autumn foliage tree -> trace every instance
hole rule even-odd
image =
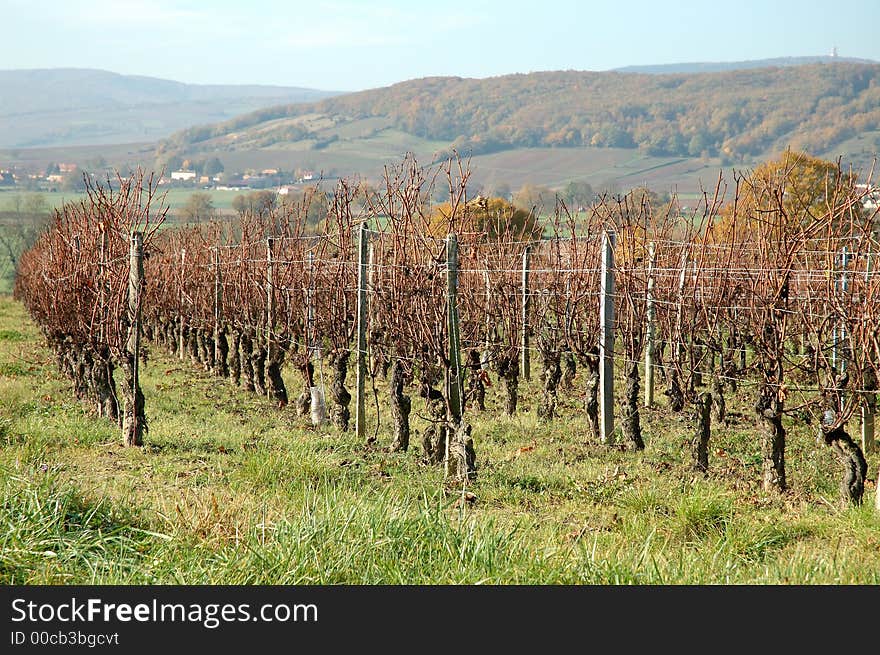
[[[456,208],[460,222],[469,224],[486,239],[490,241],[497,241],[502,238],[511,238],[515,240],[526,241],[540,239],[543,232],[543,227],[534,212],[521,208],[502,198],[478,196]],[[450,202],[444,202],[434,207],[429,229],[438,236],[440,231],[448,224],[454,210]]]

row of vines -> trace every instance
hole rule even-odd
[[[368,190],[355,180],[339,180],[318,230],[306,225],[310,194],[295,203],[244,211],[237,220],[171,227],[154,181],[140,173],[105,185],[90,185],[86,200],[57,209],[51,227],[21,261],[15,292],[39,325],[79,398],[122,426],[127,444],[141,444],[149,422],[136,378],[138,351],[131,346],[141,333],[149,341],[246,390],[268,397],[280,409],[322,420],[325,409],[340,431],[352,429],[352,371],[357,363],[359,228],[366,224],[369,243],[366,319],[368,376],[385,384],[392,434],[370,433],[369,444],[388,438],[390,451],[408,451],[414,396],[424,405],[423,456],[463,482],[477,477],[472,417],[484,412],[489,374],[501,382],[504,412],[517,414],[526,365],[540,373],[539,417],[557,421],[560,393],[578,396],[595,439],[599,439],[600,248],[603,234],[614,232],[614,365],[618,368],[617,409],[620,446],[637,451],[645,447],[640,420],[645,397],[688,420],[694,468],[708,470],[712,424],[725,421],[725,395],[750,392],[760,435],[764,488],[786,490],[784,415],[795,414],[816,426],[822,441],[834,449],[842,468],[843,501],[860,503],[868,469],[862,445],[870,449],[880,353],[880,279],[871,269],[878,248],[875,217],[865,213],[855,186],[843,173],[828,182],[821,208],[796,201],[784,176],[767,182],[737,175],[735,188],[706,193],[698,211],[685,215],[674,202],[661,208],[634,194],[599,199],[589,211],[573,213],[561,202],[548,213],[542,238],[481,198],[468,198],[469,167],[457,159],[428,170],[409,158],[386,170],[383,186]],[[457,247],[456,322],[449,320],[449,234]],[[143,277],[133,275],[130,235],[143,235]],[[449,203],[431,205],[436,184],[448,185]],[[850,426],[859,421],[868,438],[860,445]],[[663,403],[653,400],[654,385],[662,386]]]

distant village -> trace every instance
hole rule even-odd
[[[288,174],[273,167],[252,173],[244,173],[232,175],[198,175],[195,171],[187,170],[176,170],[171,172],[169,176],[162,177],[159,181],[159,186],[190,186],[208,189],[237,191],[246,190],[275,188],[280,195],[286,195],[290,193],[292,186],[299,184],[306,184],[316,181],[318,177],[314,171],[308,170],[297,170]]]
[[[313,184],[321,180],[335,179],[335,175],[319,174],[309,169],[299,168],[289,171],[273,168],[230,173],[225,171],[219,161],[215,159],[190,167],[184,166],[161,176],[158,181],[159,187],[199,190],[234,191],[273,190],[282,197],[295,192],[297,186]],[[35,170],[22,167],[4,167],[0,163],[0,191],[57,192],[81,192],[85,190],[84,170],[77,164],[64,162],[51,163],[43,170]],[[869,184],[857,184],[856,188],[863,194],[862,201],[865,208],[870,211],[877,210],[880,205],[880,186]],[[94,168],[101,172],[90,171],[88,175],[94,180],[114,186],[115,174],[103,164]]]
[[[181,168],[165,174],[157,181],[160,187],[239,191],[274,189],[279,195],[288,195],[296,185],[311,184],[317,182],[320,176],[313,170],[299,168],[289,171],[272,168],[231,173],[224,172],[221,165],[219,170],[213,170],[207,174],[202,171]],[[46,169],[37,171],[20,167],[0,167],[0,190],[12,190],[58,192],[62,191],[79,192],[85,189],[84,171],[78,164],[61,162],[49,164]],[[112,187],[115,175],[102,166],[100,172],[87,172],[91,178],[106,183],[108,176]]]

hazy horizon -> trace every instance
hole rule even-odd
[[[308,87],[301,85],[213,82],[192,82],[187,80],[146,75],[135,73],[125,73],[107,68],[97,68],[61,66],[49,68],[0,68],[0,73],[19,72],[90,71],[97,71],[123,77],[153,79],[193,86],[231,86],[277,88],[281,89],[298,87],[310,90],[330,92],[344,94],[386,87],[418,78],[410,78],[395,81],[380,87],[371,87],[357,90],[328,88]],[[599,71],[589,71],[589,69],[553,69],[530,71],[530,73],[557,72],[564,70],[582,70],[592,72],[612,72],[628,68],[651,68],[669,66],[678,66],[716,64],[733,64],[757,61],[764,61],[765,59],[756,60],[702,61],[685,61],[649,63],[637,64]],[[516,72],[493,75],[479,76],[469,76],[451,75],[443,77],[458,77],[472,79],[487,79],[512,75],[525,74]],[[766,58],[766,60],[820,57],[825,55],[801,54]],[[876,63],[880,61],[861,57],[850,57],[839,55],[840,59],[858,59]]]
[[[483,78],[540,71],[571,70],[605,71],[630,66],[717,62],[828,55],[836,46],[839,56],[880,61],[880,41],[874,38],[876,1],[854,0],[843,11],[826,3],[785,0],[773,3],[745,0],[729,11],[706,10],[706,4],[692,0],[665,4],[633,0],[622,14],[618,5],[598,5],[564,0],[536,3],[449,1],[442,8],[389,0],[367,4],[335,0],[303,3],[256,0],[248,4],[219,0],[210,5],[192,0],[77,0],[48,4],[51,11],[35,11],[27,0],[0,0],[7,26],[3,70],[86,68],[195,84],[288,86],[347,92],[387,86],[413,78],[444,76]]]

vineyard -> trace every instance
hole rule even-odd
[[[580,442],[629,458],[652,447],[643,427],[684,432],[687,467],[694,475],[710,476],[733,424],[751,423],[759,487],[769,493],[792,491],[786,438],[793,427],[815,434],[815,448],[833,452],[840,507],[860,505],[871,482],[867,462],[875,451],[874,422],[880,354],[880,280],[873,270],[877,250],[876,217],[865,213],[856,188],[840,170],[819,204],[802,202],[786,181],[737,176],[734,189],[716,188],[691,215],[635,195],[600,198],[589,211],[573,212],[559,201],[540,234],[467,192],[469,169],[458,159],[428,170],[411,159],[387,169],[384,187],[368,192],[356,181],[340,180],[318,229],[306,224],[309,194],[297,203],[241,213],[240,221],[165,228],[164,207],[153,181],[138,173],[113,185],[89,187],[86,200],[57,209],[52,226],[22,259],[14,293],[37,323],[76,396],[91,412],[120,427],[126,446],[149,444],[151,410],[138,379],[159,350],[219,382],[256,394],[278,416],[294,417],[304,429],[330,429],[355,436],[360,451],[416,460],[441,471],[443,494],[477,503],[493,422],[535,411],[542,433],[581,424]],[[435,185],[449,186],[449,203],[432,207]]]
[[[628,196],[602,200],[587,213],[573,214],[560,202],[546,237],[537,239],[489,210],[482,198],[467,200],[468,169],[459,161],[426,173],[412,159],[387,173],[385,190],[370,196],[349,181],[339,182],[320,232],[307,232],[308,195],[300,204],[243,214],[238,224],[216,223],[163,231],[164,214],[151,181],[138,175],[122,181],[118,190],[93,186],[86,201],[60,209],[50,230],[23,259],[15,292],[39,324],[80,399],[122,427],[125,443],[140,446],[150,425],[138,379],[142,338],[318,424],[328,419],[343,432],[352,428],[371,445],[385,438],[365,426],[366,383],[385,385],[393,423],[390,450],[408,451],[413,395],[423,399],[429,425],[419,446],[425,459],[444,466],[449,479],[466,484],[477,477],[475,443],[470,416],[485,410],[486,382],[493,373],[503,385],[505,413],[517,413],[520,379],[537,371],[543,388],[538,416],[554,421],[560,393],[581,396],[594,440],[634,450],[644,449],[639,408],[656,404],[655,385],[661,384],[671,412],[684,414],[692,426],[693,467],[706,472],[713,425],[724,428],[726,395],[743,391],[754,394],[766,489],[786,490],[784,415],[792,414],[811,425],[840,458],[843,499],[860,504],[868,470],[863,450],[874,450],[873,422],[880,352],[879,281],[870,268],[877,247],[873,216],[866,215],[855,190],[838,180],[818,216],[809,206],[794,214],[783,183],[757,189],[753,180],[739,179],[735,197],[752,196],[755,213],[721,212],[720,192],[706,197],[701,216],[659,211]],[[449,186],[451,202],[432,212],[428,198],[438,179]],[[356,368],[355,422],[349,369]],[[614,390],[614,368],[621,369],[622,389]],[[847,425],[858,420],[861,445]],[[572,386],[577,370],[583,371],[581,389]],[[285,367],[300,383],[284,382]]]

